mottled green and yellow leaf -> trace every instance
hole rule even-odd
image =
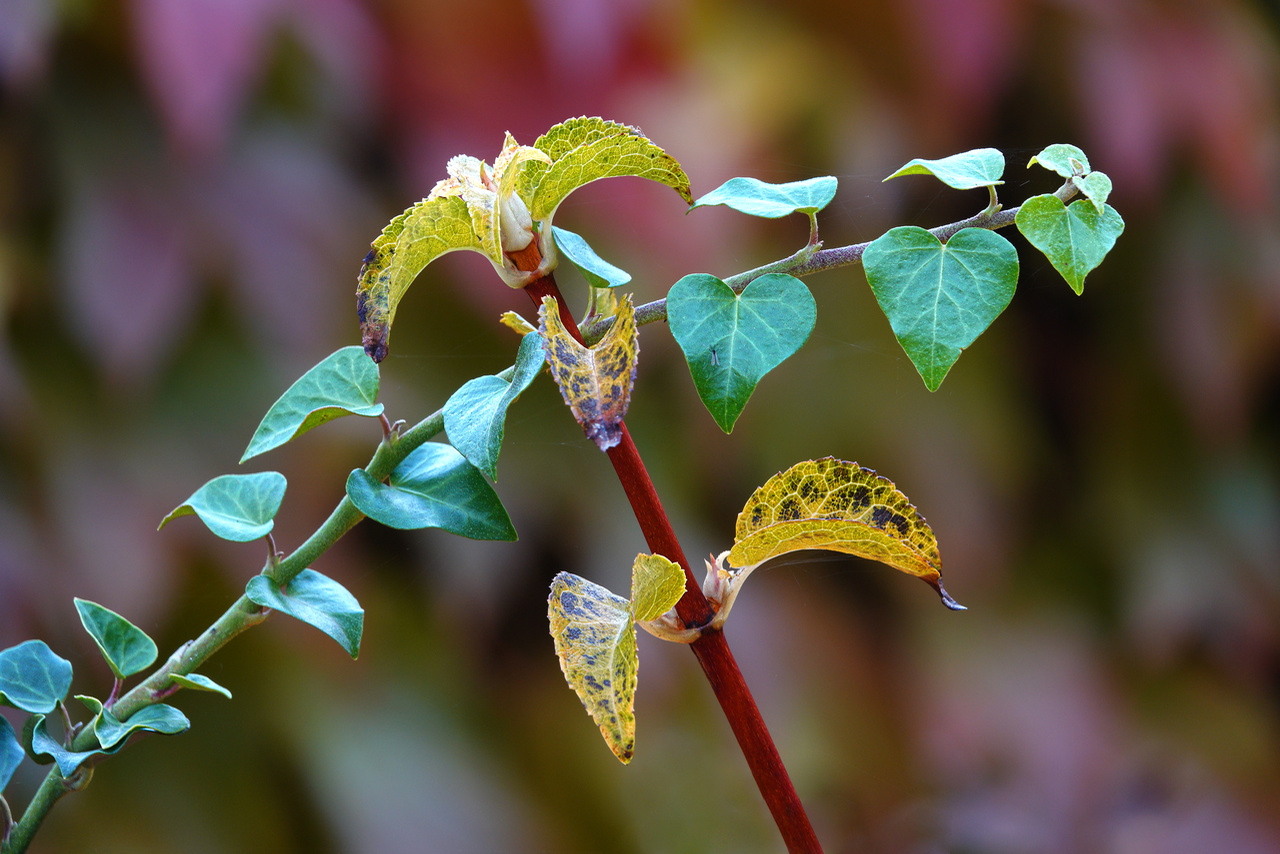
[[[375,362],[381,362],[387,353],[390,328],[399,302],[422,269],[434,259],[449,252],[465,249],[484,252],[484,248],[474,230],[466,202],[460,195],[440,195],[423,200],[392,220],[373,243],[359,275],[357,294],[357,309],[360,321],[364,349]]]
[[[543,299],[540,328],[550,368],[565,401],[586,433],[602,451],[616,445],[621,439],[621,422],[628,408],[635,375],[639,348],[632,301],[629,295],[620,301],[611,327],[597,344],[587,349],[570,334],[561,319],[557,301],[549,297]]]
[[[565,678],[597,725],[613,753],[625,764],[633,757],[635,733],[634,700],[638,669],[635,632],[630,602],[602,587],[573,574],[561,572],[554,578],[548,603],[550,630]]]
[[[778,556],[802,549],[830,550],[875,560],[920,578],[935,588],[949,608],[961,608],[944,590],[940,578],[941,561],[935,536],[925,519],[892,482],[857,463],[829,458],[801,462],[767,480],[751,497],[736,520],[735,543],[727,558],[736,567],[751,567]]]

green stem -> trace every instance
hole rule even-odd
[[[0,844],[0,854],[18,854],[26,850],[44,818],[59,799],[70,791],[55,765],[38,789],[23,815],[22,819],[13,825],[8,836]]]

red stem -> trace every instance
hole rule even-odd
[[[789,852],[820,854],[822,850],[788,774],[721,630],[707,630],[691,647],[704,672],[736,738],[759,789],[777,825]],[[621,424],[622,440],[607,453],[628,498],[650,549],[683,567],[686,579],[686,593],[675,607],[680,619],[688,626],[706,625],[714,614],[694,576],[625,423]],[[564,303],[553,277],[549,274],[530,283],[524,290],[539,308],[544,297],[553,296],[563,307]],[[509,256],[523,269],[535,269],[539,261],[535,240],[527,251]],[[581,342],[582,338],[572,314],[563,309],[560,316],[569,332]]]

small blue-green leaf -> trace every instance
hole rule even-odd
[[[224,475],[210,480],[164,518],[157,529],[161,528],[177,517],[196,514],[217,537],[237,542],[247,542],[264,536],[272,530],[274,517],[278,511],[287,485],[285,477],[277,472],[263,472],[247,475]]]
[[[510,381],[494,375],[479,377],[465,383],[449,398],[443,409],[445,429],[451,443],[466,459],[496,481],[496,466],[504,435],[505,418],[508,408],[535,379],[546,361],[541,336],[535,331],[525,335],[521,342],[514,367],[514,373]]]
[[[177,684],[190,689],[221,694],[229,699],[233,696],[229,690],[205,676],[194,673],[189,674],[172,674],[170,678]]]
[[[321,424],[348,414],[376,417],[382,414],[384,405],[376,402],[380,378],[377,363],[367,356],[361,346],[353,345],[338,350],[310,369],[291,386],[270,408],[255,432],[240,462],[280,446]]]
[[[93,717],[88,725],[104,751],[117,751],[134,732],[145,731],[167,734],[178,734],[190,728],[190,722],[180,710],[166,704],[158,703],[141,708],[125,721],[121,721],[95,697],[77,694],[76,698],[88,708]]]
[[[0,652],[0,703],[31,713],[46,714],[53,711],[59,701],[67,695],[72,679],[72,667],[70,663],[53,653],[42,640],[29,640]]]
[[[1124,221],[1114,208],[1104,204],[1100,210],[1092,201],[1080,199],[1067,206],[1056,195],[1046,194],[1028,199],[1018,210],[1015,219],[1018,228],[1031,243],[1044,254],[1077,294],[1081,294],[1087,274],[1099,265],[1124,229]]]
[[[591,286],[599,288],[608,288],[617,287],[631,281],[631,275],[599,257],[586,241],[576,233],[552,225],[552,233],[557,247],[564,256],[580,270]]]
[[[837,191],[837,179],[829,175],[795,182],[772,184],[748,177],[735,177],[700,198],[690,207],[690,211],[700,207],[724,205],[746,214],[766,218],[779,218],[799,211],[811,215],[827,207]]]
[[[977,228],[962,229],[944,245],[934,236],[916,225],[894,228],[868,246],[862,258],[867,280],[903,349],[911,359],[930,391],[936,391],[963,349],[967,348],[1009,304],[1015,290],[1019,268],[1016,250],[1007,240],[991,231]]]
[[[335,640],[353,659],[358,656],[363,624],[363,610],[354,596],[336,581],[312,569],[304,569],[281,589],[265,576],[259,575],[251,579],[246,588],[246,596],[258,605],[280,611],[320,630]]]
[[[667,298],[668,320],[672,334],[684,352],[699,396],[719,426],[729,433],[761,378],[805,344],[816,321],[816,304],[809,290],[798,278],[782,274],[766,274],[750,282],[738,295],[724,281],[707,274],[693,274],[684,277],[671,288]]]
[[[25,755],[22,745],[8,721],[0,716],[0,793],[4,790]]]
[[[32,754],[36,757],[45,756],[51,757],[57,765],[62,777],[67,778],[73,775],[84,761],[95,755],[114,753],[124,745],[119,743],[110,750],[94,749],[84,751],[72,751],[48,734],[45,715],[40,715],[30,720],[34,721],[30,742]]]
[[[388,485],[375,481],[363,468],[352,471],[346,485],[347,494],[358,509],[367,516],[387,526],[400,529],[439,528],[471,539],[515,541],[517,535],[502,504],[479,470],[450,445],[429,442],[414,450],[392,473]]]
[[[1069,178],[1075,175],[1083,175],[1090,172],[1089,160],[1082,150],[1073,145],[1065,144],[1053,144],[1045,148],[1028,162],[1028,169],[1033,165],[1039,165],[1065,178]]]
[[[1102,212],[1113,188],[1112,181],[1106,173],[1095,171],[1087,174],[1075,181],[1082,194],[1092,202],[1097,211]]]
[[[91,601],[75,598],[74,603],[83,625],[98,646],[116,678],[121,679],[142,671],[154,663],[158,654],[158,647],[147,634],[119,614]]]
[[[948,186],[958,189],[970,189],[1001,184],[1005,160],[1003,154],[997,149],[981,148],[935,160],[913,159],[885,179],[885,181],[904,175],[919,174],[931,174]]]

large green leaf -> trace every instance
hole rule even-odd
[[[1124,229],[1123,219],[1113,207],[1103,204],[1101,211],[1091,200],[1077,200],[1067,207],[1056,195],[1046,194],[1031,198],[1020,207],[1015,218],[1017,226],[1032,244],[1044,254],[1077,294],[1081,294],[1087,274],[1099,265]]]
[[[473,229],[471,215],[463,198],[455,195],[425,199],[392,220],[373,243],[360,271],[357,293],[357,310],[361,326],[363,349],[377,363],[386,357],[390,331],[399,301],[424,267],[434,259],[449,252],[466,249],[484,252],[482,242]]]
[[[672,333],[685,354],[698,394],[713,417],[725,432],[730,432],[761,378],[806,343],[816,321],[816,304],[807,287],[799,279],[783,274],[768,274],[751,281],[739,295],[720,279],[706,274],[694,274],[683,277],[671,289],[667,298],[668,321]]]
[[[167,704],[157,703],[142,707],[125,721],[121,721],[97,699],[91,696],[77,695],[77,699],[83,703],[94,717],[89,725],[103,750],[108,751],[119,748],[134,732],[145,731],[166,734],[178,734],[187,730],[191,723],[180,710]]]
[[[48,714],[67,695],[72,679],[72,665],[58,656],[41,640],[29,640],[0,652],[0,704],[8,705],[30,713]]]
[[[121,679],[142,671],[154,663],[158,655],[158,649],[154,641],[143,631],[115,612],[91,601],[75,598],[74,603],[82,623],[101,651],[116,678]]]
[[[772,184],[748,177],[735,177],[698,199],[689,210],[720,204],[749,215],[767,218],[778,218],[797,212],[801,212],[812,215],[826,207],[834,197],[837,189],[837,178],[825,176],[790,183]]]
[[[465,383],[449,398],[443,409],[444,425],[450,442],[467,460],[496,481],[496,465],[503,440],[506,414],[509,407],[537,376],[545,362],[542,339],[536,331],[523,336],[517,356],[511,381],[493,375],[479,377]]]
[[[287,485],[285,477],[277,472],[263,472],[245,475],[224,475],[210,480],[164,518],[158,527],[162,528],[176,517],[196,514],[217,537],[237,542],[247,542],[264,536],[272,530],[274,517],[278,511]]]
[[[353,345],[338,350],[310,369],[291,386],[270,408],[255,432],[240,462],[282,445],[320,424],[348,414],[376,417],[383,413],[383,404],[376,402],[379,386],[379,366],[369,358],[360,346]]]
[[[438,528],[473,539],[514,541],[517,535],[502,504],[479,470],[450,445],[439,443],[426,443],[413,451],[392,473],[388,485],[376,481],[363,469],[353,470],[346,484],[347,494],[358,509],[367,516],[390,527],[401,529]]]
[[[958,189],[970,189],[1001,184],[1005,161],[1003,154],[998,149],[984,148],[969,151],[936,160],[914,159],[886,178],[885,181],[905,175],[920,174],[931,174],[948,186]]]
[[[258,605],[280,611],[320,630],[335,640],[354,658],[358,656],[363,624],[363,610],[354,596],[336,581],[312,569],[304,569],[281,589],[265,576],[259,575],[251,579],[246,588],[246,596]]]
[[[577,575],[561,572],[553,580],[548,602],[550,630],[565,678],[597,725],[610,748],[620,761],[627,764],[633,756],[635,732],[634,701],[638,668],[635,629],[630,601]]]
[[[22,745],[8,721],[0,716],[0,793],[5,789],[13,774],[25,756],[25,752]]]
[[[1016,286],[1019,266],[1016,250],[1006,239],[986,229],[966,228],[955,235],[945,245],[923,228],[908,226],[892,229],[869,245],[862,258],[867,279],[899,342],[916,367],[930,391],[935,391],[959,356],[1009,304]]]
[[[552,225],[553,237],[561,255],[577,267],[591,286],[598,288],[611,288],[620,286],[630,282],[632,277],[624,271],[601,258],[583,238],[575,233]]]
[[[549,165],[535,161],[526,165],[519,184],[531,190],[528,207],[534,220],[548,221],[567,194],[584,185],[601,178],[628,176],[647,178],[671,186],[688,202],[692,203],[688,178],[678,162],[637,129],[598,118],[582,117],[557,125],[537,140],[533,146],[549,154],[553,162]]]

